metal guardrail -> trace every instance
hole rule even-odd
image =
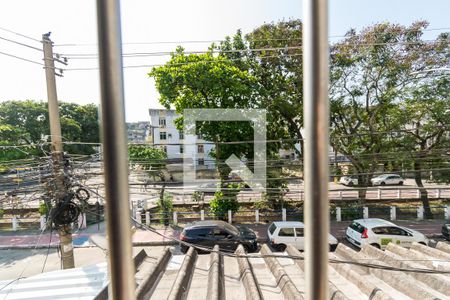
[[[417,187],[369,187],[365,188],[357,188],[335,189],[329,190],[329,200],[355,200],[359,199],[359,191],[365,191],[365,199],[371,200],[392,199],[420,199],[420,193],[421,189]],[[428,194],[428,199],[445,199],[450,198],[450,187],[424,187]],[[286,200],[300,201],[304,201],[304,191],[288,192],[285,197]]]
[[[267,209],[261,210],[246,210],[234,212],[230,211],[217,215],[209,211],[202,210],[198,212],[196,211],[176,211],[168,214],[169,224],[176,225],[180,223],[184,224],[195,221],[215,219],[218,220],[225,220],[231,223],[244,223],[248,222],[255,223],[277,221],[303,221],[304,217],[304,213],[303,209],[293,209],[271,210]],[[380,206],[355,206],[345,207],[335,207],[330,209],[330,220],[341,221],[349,221],[354,219],[371,217],[395,220],[409,220],[407,219],[421,220],[426,219],[423,206],[390,206],[386,205]],[[163,223],[164,217],[164,213],[152,213],[148,212],[137,212],[136,219],[140,222],[147,225]],[[430,206],[434,219],[450,219],[450,206]]]

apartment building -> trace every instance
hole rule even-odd
[[[147,143],[149,142],[150,134],[150,123],[141,121],[142,122],[137,122],[127,123],[127,136],[128,142],[133,143]]]
[[[186,150],[190,152],[188,156],[195,163],[197,168],[201,168],[203,166],[205,168],[211,169],[215,168],[214,160],[209,154],[214,147],[213,143],[206,141],[199,135],[185,135],[182,130],[178,130],[175,125],[175,121],[179,116],[174,110],[160,109],[149,109],[150,121],[150,136],[149,143],[156,145],[166,152],[168,159],[175,161],[181,161]]]

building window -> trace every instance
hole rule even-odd
[[[161,150],[166,153],[167,153],[167,147],[165,146],[161,146]]]
[[[179,131],[179,139],[182,140],[184,139],[184,133],[181,129],[181,131]]]
[[[182,145],[180,145],[180,149],[179,147],[180,153],[184,153],[184,146]]]
[[[166,133],[166,132],[160,132],[160,140],[166,140],[166,136],[167,138]]]
[[[198,146],[197,152],[200,153],[204,153],[204,145],[198,145],[197,148]]]
[[[169,140],[170,139],[172,138],[172,134],[170,132],[168,135]]]
[[[166,125],[166,119],[164,117],[160,117],[159,120],[159,124],[161,127],[165,127]]]
[[[201,134],[197,134],[197,139],[201,139],[199,140],[203,139],[203,135],[200,133]]]
[[[199,158],[198,161],[198,165],[202,165],[203,167],[204,163],[204,159],[203,158]]]

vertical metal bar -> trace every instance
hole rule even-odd
[[[306,241],[305,245],[306,281],[306,299],[323,300],[328,299],[328,242],[329,220],[328,186],[329,176],[328,157],[329,131],[328,74],[329,60],[328,37],[328,0],[304,0],[303,46],[303,76],[304,98],[305,152],[304,158],[305,172],[305,211]]]
[[[130,209],[129,199],[127,145],[125,130],[125,119],[123,81],[120,12],[119,0],[97,0],[97,10],[100,72],[102,140],[103,146],[106,202],[106,220],[109,251],[110,299],[135,299],[134,266],[132,258]]]

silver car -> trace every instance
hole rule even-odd
[[[384,174],[380,175],[371,179],[371,182],[373,186],[380,185],[403,185],[403,184],[405,181],[405,179],[400,176],[396,174]]]

